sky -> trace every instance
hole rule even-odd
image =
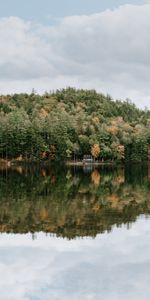
[[[109,9],[114,9],[121,5],[129,3],[136,4],[140,4],[144,2],[141,0],[135,0],[131,1],[123,0],[78,0],[74,1],[74,0],[30,0],[23,1],[17,0],[0,0],[0,17],[4,17],[15,16],[19,17],[25,20],[36,21],[36,22],[45,23],[49,24],[49,21],[58,18],[74,15],[87,15],[95,13]]]
[[[130,99],[139,107],[145,108],[146,107],[150,108],[150,86],[149,82],[150,74],[150,57],[149,53],[150,43],[150,1],[138,0],[126,1],[128,0],[107,0],[103,1],[97,0],[28,0],[24,1],[16,0],[0,0],[0,94],[4,94],[20,92],[31,92],[33,88],[39,93],[49,92],[49,91],[70,86],[78,88],[94,89],[105,94],[109,94],[115,99]]]

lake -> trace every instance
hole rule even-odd
[[[26,166],[18,166],[7,169],[0,167],[0,290],[1,300],[79,300],[125,300],[150,300],[150,294],[150,217],[150,166],[146,165],[120,166],[121,167],[105,166],[95,168],[88,166],[81,168],[74,167],[70,168],[53,166],[45,167],[32,165]]]

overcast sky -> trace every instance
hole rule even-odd
[[[28,0],[24,1],[16,0],[0,0],[0,94],[18,92],[31,92],[32,88],[41,93],[55,89],[70,86],[89,89],[93,88],[103,93],[112,95],[112,97],[122,99],[130,98],[139,106],[144,108],[146,106],[150,108],[150,86],[149,82],[150,74],[150,57],[149,53],[150,45],[150,1],[135,0],[131,1],[123,0],[107,0],[103,1],[97,0]]]

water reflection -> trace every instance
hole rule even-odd
[[[149,192],[150,188],[149,179],[149,168],[146,166],[135,166],[115,168],[111,166],[91,169],[74,168],[68,169],[61,168],[61,172],[57,167],[37,167],[31,166],[19,166],[12,168],[0,170],[0,232],[15,233],[33,233],[42,231],[71,239],[77,237],[91,236],[94,237],[99,233],[111,230],[113,225],[120,226],[125,223],[129,227],[130,223],[134,222],[140,214],[149,215],[150,211],[150,205]]]
[[[121,168],[103,167],[99,169],[68,169],[52,167],[43,168],[31,166],[18,166],[14,168],[0,170],[0,232],[0,275],[0,294],[2,300],[61,300],[79,299],[86,300],[126,300],[150,300],[149,280],[150,276],[150,221],[149,217],[150,209],[150,201],[149,196],[150,184],[149,167],[137,166]]]
[[[0,287],[1,299],[10,300],[47,300],[51,299],[56,300],[60,299],[67,300],[73,299],[74,300],[80,299],[87,300],[97,300],[101,299],[106,300],[135,300],[146,300],[150,299],[150,288],[149,284],[150,270],[150,255],[149,251],[150,245],[150,222],[141,218],[135,223],[134,223],[131,230],[127,230],[123,227],[118,229],[114,228],[110,234],[97,235],[95,239],[88,238],[72,240],[71,241],[60,238],[47,237],[42,233],[37,234],[37,239],[33,242],[29,234],[25,235],[8,235],[4,234],[0,236],[1,245],[0,250],[0,270],[2,275],[0,278]]]

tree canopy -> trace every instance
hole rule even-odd
[[[91,154],[91,149],[95,150],[95,144],[98,150],[94,158],[102,160],[123,160],[140,161],[147,160],[150,137],[150,110],[140,110],[129,100],[124,101],[118,100],[114,101],[109,95],[106,96],[93,90],[77,90],[73,88],[69,88],[39,95],[33,92],[30,94],[19,94],[0,96],[0,158],[16,158],[20,157],[24,158],[37,159],[63,160],[75,158],[82,159],[83,155]]]

